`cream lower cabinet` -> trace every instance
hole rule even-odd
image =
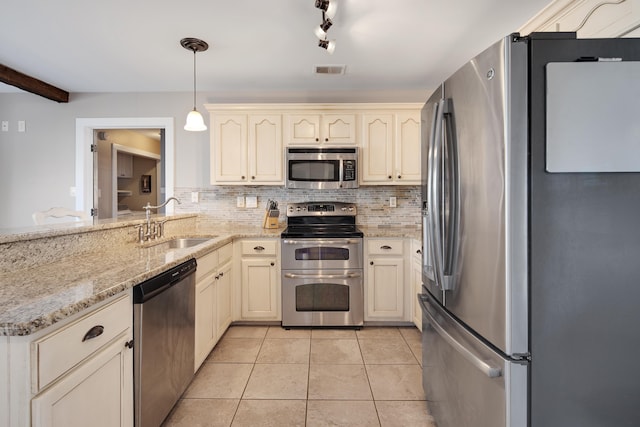
[[[281,320],[280,297],[279,263],[278,259],[279,239],[251,239],[239,241],[241,258],[240,263],[241,276],[240,281],[240,320],[267,320],[274,321]]]
[[[1,337],[0,344],[0,378],[3,390],[0,394],[0,425],[10,427],[83,427],[87,426],[110,427],[132,427],[133,422],[133,306],[130,290],[31,335]]]
[[[194,371],[197,371],[231,322],[232,303],[231,294],[232,272],[232,244],[228,244],[198,259],[198,266],[196,272],[195,323],[195,348]]]
[[[365,320],[372,321],[411,321],[411,308],[407,304],[407,295],[405,283],[405,252],[403,239],[372,239],[366,239],[366,267],[367,271],[366,280],[366,301]]]
[[[212,125],[210,151],[211,149],[211,183],[221,185],[283,185],[283,160],[282,119],[281,114],[226,114],[211,112],[211,121]]]
[[[421,138],[420,111],[414,111],[366,112],[362,114],[362,130],[361,183],[369,185],[420,185],[421,179]]]
[[[420,240],[412,240],[411,245],[411,255],[410,259],[411,265],[411,290],[410,301],[412,301],[413,311],[413,324],[421,331],[422,329],[422,313],[419,301],[417,297],[418,294],[422,293],[422,248]]]

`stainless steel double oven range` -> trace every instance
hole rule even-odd
[[[287,209],[287,228],[282,234],[282,327],[315,326],[329,326],[362,327],[364,320],[363,249],[363,234],[356,226],[356,208],[353,204],[332,202],[291,203]]]

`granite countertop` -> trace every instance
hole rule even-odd
[[[189,259],[200,257],[238,238],[278,237],[282,229],[264,229],[260,227],[240,226],[222,226],[201,228],[194,235],[205,237],[214,236],[210,241],[190,248],[180,249],[170,249],[167,243],[156,242],[142,245],[133,243],[85,254],[80,258],[75,256],[33,268],[5,271],[0,274],[0,336],[14,336],[29,335],[110,297],[120,293]],[[168,236],[164,241],[172,239]]]
[[[211,237],[210,241],[190,248],[172,249],[162,241],[171,240],[171,235],[160,241],[141,245],[134,243],[115,245],[104,245],[108,248],[65,258],[52,263],[34,267],[0,272],[0,336],[16,336],[29,335],[110,297],[118,294],[191,258],[198,258],[236,239],[243,238],[278,237],[284,228],[264,229],[260,227],[229,224],[223,225],[202,224],[190,236]],[[373,227],[361,226],[365,237],[421,238],[419,227]],[[41,233],[37,237],[55,236],[68,233],[53,229]],[[27,240],[35,235],[28,233],[16,240]],[[102,224],[103,229],[109,229],[112,224]]]

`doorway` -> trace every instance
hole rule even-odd
[[[155,179],[158,186],[158,204],[174,195],[175,167],[174,118],[169,118],[80,118],[76,120],[76,209],[91,214],[93,209],[97,209],[94,205],[94,185],[96,178],[94,171],[94,155],[92,148],[94,141],[94,136],[97,131],[103,131],[111,129],[128,129],[132,130],[153,129],[163,130],[164,142],[161,150],[160,161],[161,179]],[[166,209],[166,213],[173,213],[174,207],[170,203]]]

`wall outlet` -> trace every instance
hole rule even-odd
[[[257,196],[246,196],[246,207],[249,208],[256,208],[257,206]]]
[[[73,186],[69,188],[69,193],[70,197],[76,197],[76,187],[73,187]]]
[[[195,191],[196,192],[191,192],[191,202],[194,203],[199,203],[199,192]]]
[[[245,207],[245,200],[244,196],[239,196],[237,197],[236,206],[239,208]]]
[[[9,122],[7,121],[2,121],[1,126],[3,132],[8,132],[9,128]]]
[[[395,196],[393,196],[389,198],[389,206],[394,208],[397,207],[397,200]]]
[[[26,130],[26,122],[24,121],[18,121],[18,132],[25,132]]]

